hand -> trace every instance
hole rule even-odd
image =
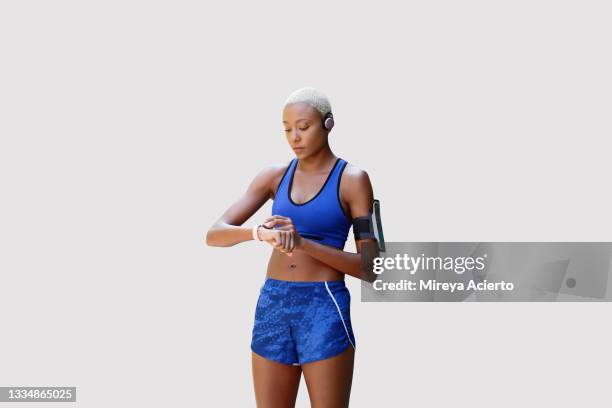
[[[283,216],[274,215],[267,218],[263,225],[267,228],[262,228],[258,230],[259,235],[261,239],[267,242],[280,251],[287,254],[288,256],[292,256],[293,251],[302,247],[303,242],[302,238],[297,231],[291,219]],[[265,229],[268,228],[273,228],[279,225],[279,229]]]
[[[279,226],[278,230],[287,231],[293,234],[294,245],[292,249],[299,249],[302,247],[303,241],[291,219],[288,217],[278,215],[274,215],[269,217],[264,221],[264,225],[269,228],[274,228]]]
[[[273,246],[276,249],[282,252],[287,254],[288,256],[292,256],[292,252],[295,247],[295,234],[288,230],[272,229],[268,229],[261,227],[258,230],[258,235],[261,240],[266,242]]]

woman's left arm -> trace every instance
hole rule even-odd
[[[347,252],[306,239],[302,238],[299,241],[295,249],[306,253],[316,259],[344,273],[369,282],[373,282],[377,277],[372,273],[363,273],[362,268],[361,249],[362,243],[367,241],[376,242],[374,239],[356,240],[356,245],[357,253],[353,253]],[[345,171],[346,188],[341,190],[349,207],[351,219],[368,215],[372,212],[373,198],[373,189],[368,175],[366,171],[354,167],[349,171],[349,167]],[[377,250],[369,257],[373,258],[379,255]]]

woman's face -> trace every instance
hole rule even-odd
[[[318,110],[305,103],[300,102],[286,105],[283,111],[283,123],[287,140],[290,146],[294,151],[298,158],[311,155],[322,149],[327,143],[328,131],[322,127],[322,116]]]

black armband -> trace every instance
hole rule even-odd
[[[353,219],[352,223],[354,236],[355,240],[372,239],[376,239],[374,232],[374,228],[372,220],[372,214],[368,214],[370,215],[358,217]]]
[[[384,252],[386,252],[380,212],[380,201],[374,198],[372,212],[365,216],[354,218],[352,221],[353,229],[355,240],[372,239],[377,240],[379,249]]]

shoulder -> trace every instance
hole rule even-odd
[[[369,176],[367,171],[349,163],[348,163],[344,170],[340,185],[339,194],[341,200],[347,204],[352,219],[360,216],[367,215],[372,207],[373,199],[373,191]]]
[[[271,199],[275,194],[278,185],[288,169],[291,162],[290,160],[284,163],[278,163],[266,166],[259,171],[255,178],[255,183],[269,191]]]
[[[342,176],[343,182],[350,190],[356,190],[371,189],[371,183],[370,178],[366,170],[362,169],[357,166],[347,162]]]
[[[260,169],[256,176],[256,179],[271,181],[278,178],[282,177],[288,169],[291,162],[291,160],[286,161],[288,162],[272,164],[264,167]]]
[[[339,194],[341,201],[346,203],[352,218],[368,214],[373,202],[373,190],[369,176],[367,171],[349,163],[345,167],[342,177],[339,190]]]

